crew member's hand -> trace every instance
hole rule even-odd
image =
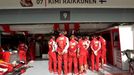
[[[80,57],[80,54],[77,54],[77,57]]]
[[[55,50],[52,50],[52,52],[55,52]]]
[[[61,55],[63,53],[58,52],[58,55]]]
[[[63,50],[62,54],[68,53],[67,52],[67,50]]]
[[[97,56],[97,51],[94,51],[95,56]]]

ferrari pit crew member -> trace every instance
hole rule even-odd
[[[31,62],[33,62],[35,59],[35,40],[34,39],[30,39],[28,47],[29,49],[30,61]]]
[[[56,39],[57,46],[58,56],[58,74],[61,75],[62,69],[62,61],[63,59],[64,67],[64,75],[67,75],[68,69],[67,68],[68,56],[67,58],[68,54],[69,40],[68,39],[64,34],[64,32],[62,32],[58,35],[60,36]]]
[[[79,62],[80,74],[84,72],[85,70],[85,73],[88,67],[87,66],[87,52],[88,54],[87,50],[89,46],[89,45],[85,39],[84,37],[83,39],[79,39],[78,46],[78,50],[77,55],[79,59]]]
[[[99,40],[101,43],[101,55],[102,61],[102,65],[105,64],[106,64],[106,40],[101,36],[99,36]]]
[[[20,60],[20,61],[24,61],[24,63],[28,63],[27,62],[26,58],[27,59],[26,57],[27,49],[28,49],[27,45],[22,42],[18,45],[19,56]]]
[[[84,40],[85,44],[86,52],[87,50],[87,58],[86,56],[87,59],[88,64],[90,59],[89,51],[90,41],[88,36],[86,36]],[[86,71],[88,69],[88,65],[86,65],[84,67]]]
[[[55,36],[52,36],[48,43],[49,49],[48,56],[49,54],[49,69],[50,73],[54,72],[55,74],[57,71],[57,61],[56,57],[57,45],[55,41]]]
[[[86,55],[88,56],[85,56],[86,58],[87,59],[89,55],[88,53],[89,45],[90,47],[90,42],[88,38],[89,37],[83,37],[84,41],[83,40],[83,45],[86,51]],[[87,64],[84,65],[84,70],[86,71],[88,68]]]
[[[75,75],[79,74],[78,73],[78,66],[77,53],[77,47],[78,43],[75,39],[75,37],[76,36],[72,35],[70,40],[69,43],[69,47],[68,52],[69,56],[68,63],[69,61],[68,67],[69,65],[69,74],[73,73],[72,72],[72,68],[75,68],[73,70]],[[75,67],[72,67],[72,63],[74,66]]]
[[[95,36],[91,42],[90,46],[91,46],[92,53],[91,54],[91,70],[94,71],[94,67],[96,67],[96,71],[99,71],[99,60],[101,53],[100,48],[101,50],[101,42],[98,40],[97,39]],[[96,63],[95,64],[95,62],[96,62]]]

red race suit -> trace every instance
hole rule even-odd
[[[50,39],[48,43],[49,49],[48,56],[49,54],[49,71],[52,72],[56,73],[57,71],[57,65],[56,52],[55,52],[57,49],[57,45],[55,41],[56,40]]]
[[[26,44],[22,43],[20,43],[18,47],[19,53],[20,62],[21,61],[25,61],[23,62],[27,63],[26,57],[26,53],[28,48]]]
[[[101,43],[101,54],[103,55],[101,55],[103,63],[106,64],[106,40],[102,37],[100,36],[99,40]]]
[[[68,56],[67,58],[68,55],[66,54],[68,53],[69,41],[67,37],[62,34],[62,35],[59,36],[56,40],[57,44],[58,58],[58,74],[61,75],[62,67],[62,61],[63,59],[64,67],[64,75],[67,75],[68,70],[67,67],[68,58],[67,60]]]
[[[77,47],[78,43],[75,39],[71,39],[69,43],[69,50],[68,48],[69,53],[68,51],[69,56],[68,63],[69,61],[68,67],[69,65],[69,73],[72,73],[72,63],[74,66],[74,70],[73,70],[75,75],[76,74],[78,73],[78,65],[77,52]]]
[[[99,70],[99,59],[101,54],[100,47],[101,49],[101,45],[100,40],[99,42],[96,38],[92,38],[94,39],[92,40],[90,45],[91,47],[92,52],[91,55],[91,69],[93,72],[94,68],[95,66],[97,71]],[[96,63],[95,64],[95,62],[96,62]]]
[[[80,73],[81,73],[85,70],[87,70],[87,57],[88,53],[87,48],[88,50],[89,44],[88,45],[87,40],[81,40],[83,39],[79,40],[78,47],[78,56],[79,54],[78,58],[79,56],[79,61]]]
[[[35,60],[35,43],[36,42],[32,41],[30,42],[29,43],[29,49],[30,53],[29,51],[30,57],[31,60]]]

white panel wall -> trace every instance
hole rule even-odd
[[[119,29],[120,38],[120,42],[121,46],[120,44],[121,48],[121,51],[128,49],[134,50],[132,49],[134,49],[133,46],[134,46],[133,39],[134,41],[133,33],[132,26],[120,26]],[[121,54],[122,58],[122,69],[124,70],[128,70],[128,60],[126,56],[126,55]]]

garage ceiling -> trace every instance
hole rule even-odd
[[[10,28],[11,31],[27,31],[31,34],[44,34],[53,32],[53,24],[30,24],[24,25],[26,24],[22,25],[18,25],[20,24],[16,25],[11,25]],[[112,26],[112,24],[110,23],[81,23],[80,26],[80,32],[94,32],[95,31],[104,29]],[[59,24],[59,26],[60,30],[64,30],[64,24]],[[70,31],[71,30],[73,30],[74,26],[74,24],[69,24]]]

